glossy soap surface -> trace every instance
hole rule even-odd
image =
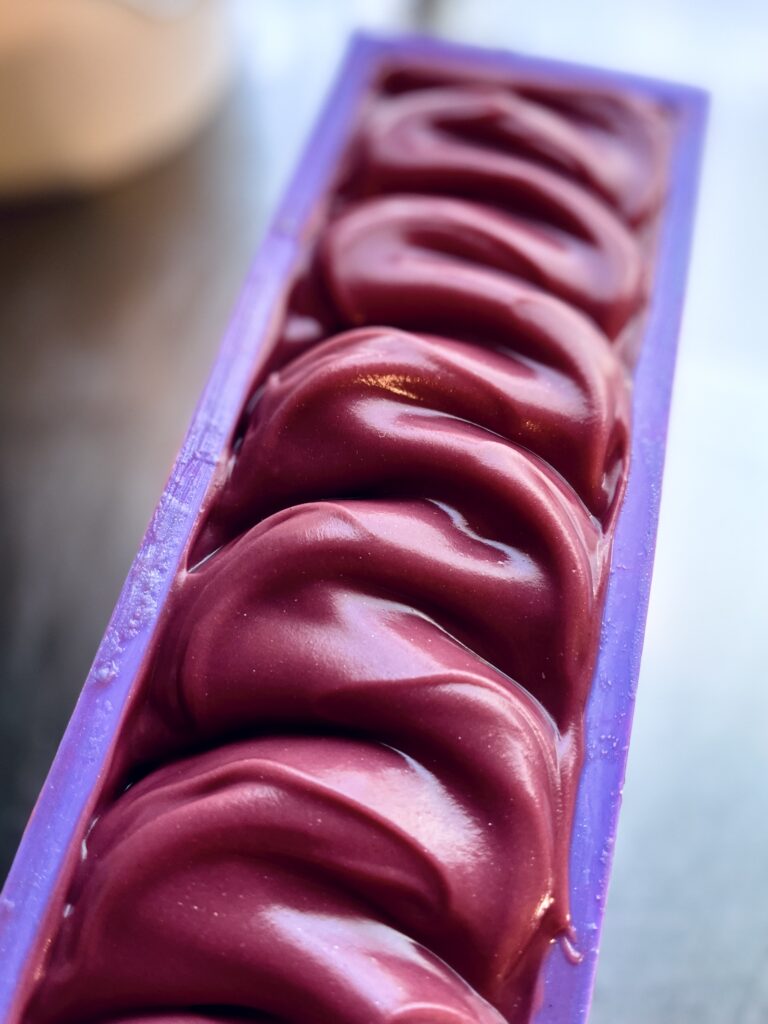
[[[461,1024],[528,1020],[536,1005],[536,978],[550,943],[569,934],[567,858],[582,745],[582,717],[594,668],[612,533],[628,472],[630,364],[647,298],[655,217],[663,196],[664,114],[636,97],[397,66],[386,71],[370,92],[287,299],[268,366],[257,377],[230,454],[166,610],[136,701],[115,747],[115,792],[91,824],[45,969],[24,1018],[31,1022],[175,1022],[245,1020],[299,1024]]]

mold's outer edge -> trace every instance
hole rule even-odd
[[[571,855],[572,910],[582,962],[575,968],[556,947],[544,968],[544,999],[536,1024],[581,1023],[588,1014],[624,774],[651,577],[668,415],[707,107],[706,95],[699,90],[643,77],[417,37],[376,38],[362,35],[355,37],[276,216],[261,245],[182,448],[131,569],[0,896],[0,1018],[9,1023],[18,1018],[19,1004],[44,951],[36,947],[48,917],[60,904],[62,885],[76,851],[68,849],[82,822],[88,818],[124,710],[220,455],[238,416],[258,353],[301,244],[301,233],[328,184],[365,84],[381,62],[399,58],[481,65],[486,68],[639,89],[675,106],[681,114],[670,175],[672,190],[665,211],[651,307],[635,381],[634,424],[630,477],[617,528],[596,673],[585,724],[587,751],[577,804]]]
[[[544,970],[544,1002],[535,1024],[582,1024],[589,1015],[623,788],[651,582],[658,523],[671,396],[691,246],[708,107],[708,96],[698,89],[651,82],[653,94],[676,105],[680,118],[669,174],[671,189],[667,198],[654,273],[653,292],[638,365],[635,370],[629,479],[615,533],[597,664],[587,708],[585,727],[585,758],[576,802],[570,860],[571,907],[577,947],[583,959],[575,970],[561,948],[554,949]]]

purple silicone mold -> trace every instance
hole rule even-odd
[[[0,899],[0,1015],[8,1023],[19,1020],[20,1005],[40,961],[47,922],[60,906],[62,892],[84,823],[89,820],[111,750],[165,599],[196,522],[218,460],[236,423],[256,362],[267,341],[273,313],[303,245],[303,235],[314,207],[328,186],[356,109],[368,83],[382,62],[401,58],[435,64],[524,73],[544,79],[627,87],[655,98],[674,112],[675,128],[667,196],[657,254],[652,299],[635,376],[632,451],[629,481],[616,532],[597,665],[586,717],[586,756],[579,787],[570,859],[571,905],[579,963],[555,945],[544,967],[543,1001],[535,1017],[536,1024],[580,1024],[589,1011],[626,762],[652,570],[669,408],[707,109],[707,96],[697,89],[652,79],[419,38],[380,39],[361,36],[354,38],[335,84],[272,224],[260,248],[182,448],[131,569],[93,665],[27,827]]]

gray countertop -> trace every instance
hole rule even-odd
[[[768,347],[762,307],[768,286],[768,14],[764,5],[650,1],[636,6],[541,1],[532,7],[502,2],[295,2],[246,5],[241,13],[247,63],[223,109],[181,153],[128,183],[90,196],[3,211],[0,228],[0,543],[6,582],[0,594],[0,876],[7,867],[209,367],[264,221],[331,75],[347,29],[356,22],[389,29],[419,23],[456,38],[660,75],[709,87],[714,100],[672,419],[654,584],[629,767],[592,1022],[751,1024],[768,1020],[768,623],[768,512]]]

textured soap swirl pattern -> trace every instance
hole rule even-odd
[[[582,719],[596,655],[611,537],[627,474],[629,385],[623,340],[644,308],[648,281],[647,230],[661,198],[662,122],[658,113],[630,97],[428,77],[406,69],[390,75],[360,121],[340,185],[296,295],[322,290],[322,302],[287,309],[285,337],[301,340],[254,392],[229,465],[200,534],[207,558],[179,576],[127,735],[131,763],[145,767],[143,777],[106,808],[87,837],[55,949],[28,1019],[37,1022],[209,1022],[236,1019],[315,1024],[498,1024],[529,1019],[541,962],[551,942],[569,932],[567,855],[582,743]]]

